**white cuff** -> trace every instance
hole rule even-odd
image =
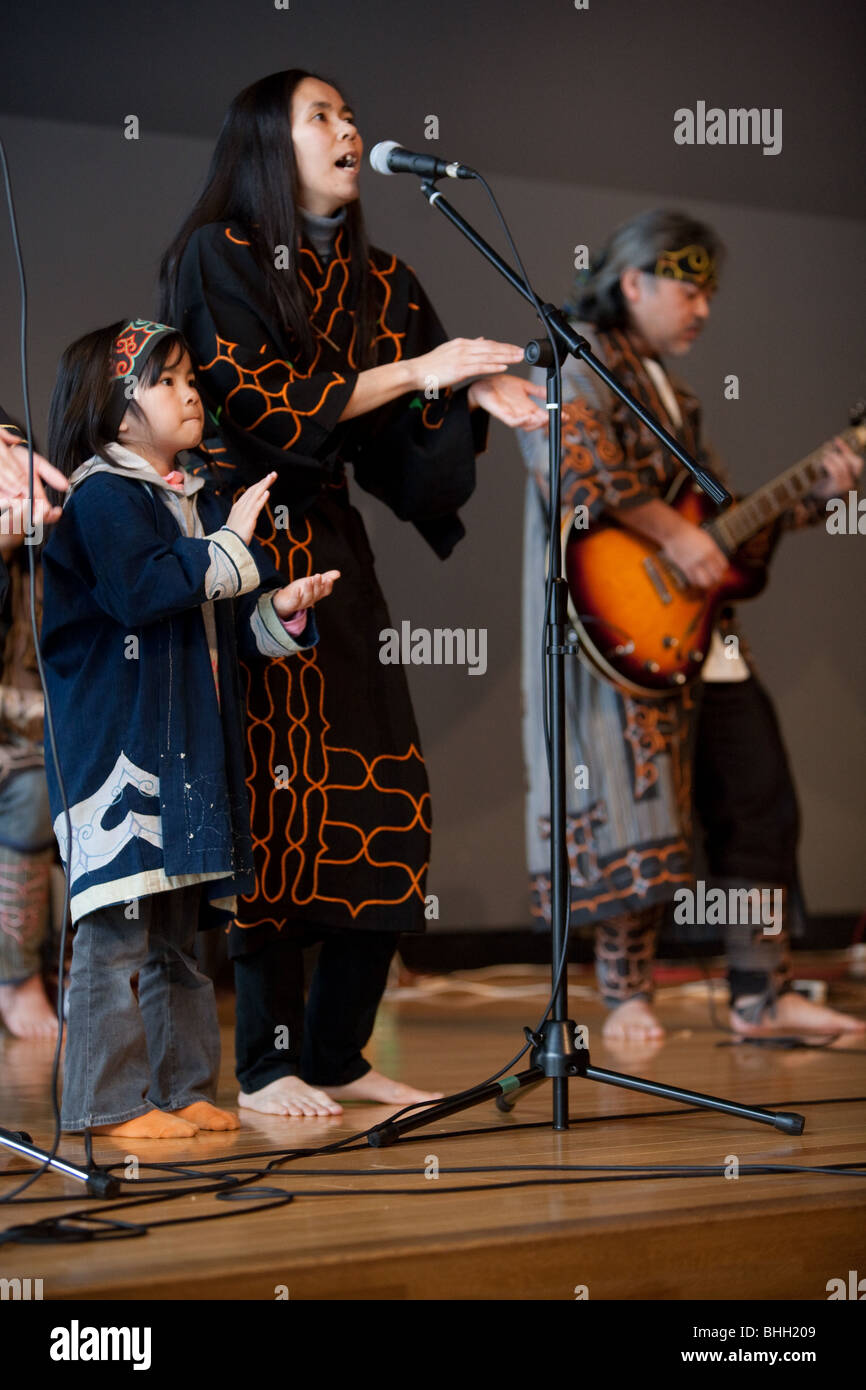
[[[209,541],[211,563],[205,576],[205,594],[208,601],[232,597],[248,592],[258,587],[260,580],[259,572],[250,550],[236,533],[224,526],[214,534],[204,538]]]
[[[284,627],[275,609],[273,601],[273,592],[262,594],[250,616],[250,627],[259,653],[266,657],[280,658],[307,649],[306,645],[300,644]]]

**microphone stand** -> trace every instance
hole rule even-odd
[[[549,1079],[553,1084],[553,1130],[569,1128],[568,1080],[577,1077],[640,1092],[764,1124],[788,1134],[802,1134],[806,1121],[797,1113],[776,1112],[592,1066],[588,1049],[580,1045],[582,1033],[568,1016],[566,947],[570,884],[565,838],[566,812],[564,766],[565,738],[565,657],[577,655],[576,642],[566,642],[567,588],[562,569],[558,526],[551,524],[549,544],[550,608],[546,616],[546,665],[549,695],[551,747],[551,847],[552,1007],[539,1032],[524,1028],[525,1037],[532,1047],[528,1069],[466,1090],[442,1102],[429,1104],[419,1113],[387,1121],[371,1129],[366,1140],[373,1147],[388,1147],[408,1132],[492,1099],[503,1112],[513,1109],[518,1094]],[[556,342],[559,357],[570,354],[585,362],[644,423],[696,479],[703,490],[719,506],[731,497],[711,472],[697,463],[645,408],[618,382],[556,305],[541,304],[543,323]],[[561,425],[561,386],[548,340],[534,340],[526,349],[526,360],[547,365],[547,402],[549,414],[550,503],[558,496]],[[537,306],[538,301],[525,281],[446,200],[430,178],[420,188],[429,203],[446,216],[524,299]]]
[[[0,1147],[7,1149],[43,1167],[50,1168],[64,1176],[72,1178],[84,1184],[88,1195],[100,1198],[117,1196],[121,1190],[121,1182],[107,1171],[93,1164],[91,1142],[89,1130],[85,1135],[86,1167],[74,1164],[51,1152],[35,1146],[29,1133],[0,1128]],[[11,1232],[7,1231],[2,1234],[8,1240]],[[64,1197],[60,1196],[55,1200],[62,1201]]]

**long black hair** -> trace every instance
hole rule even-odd
[[[652,271],[661,253],[694,244],[702,245],[718,263],[722,260],[724,248],[717,234],[711,227],[681,212],[653,208],[617,226],[601,250],[592,260],[590,270],[578,274],[570,303],[565,308],[577,318],[594,324],[603,331],[627,326],[627,312],[620,285],[620,275],[628,267]]]
[[[105,451],[106,446],[117,441],[117,429],[112,427],[111,420],[116,388],[112,386],[113,352],[115,341],[129,320],[120,321],[88,333],[71,344],[62,354],[49,408],[48,435],[48,457],[68,477],[84,462],[95,455],[110,463]],[[138,385],[147,387],[155,385],[167,363],[174,364],[188,348],[181,334],[175,331],[157,341],[137,376]],[[127,407],[140,421],[145,418],[135,399],[130,399]]]
[[[162,258],[160,269],[160,320],[170,323],[179,321],[177,299],[178,271],[192,233],[210,223],[235,220],[241,224],[269,290],[283,328],[300,347],[303,358],[309,363],[315,349],[309,321],[310,303],[298,270],[300,222],[298,177],[291,132],[291,104],[295,89],[309,76],[336,86],[330,80],[298,68],[273,73],[247,87],[233,99],[221,127],[202,193]],[[373,336],[377,309],[368,263],[369,250],[360,204],[357,199],[346,206],[345,229],[351,261],[350,301],[356,310],[355,331],[350,355],[361,369],[374,364]],[[275,247],[287,247],[286,269],[275,268]]]

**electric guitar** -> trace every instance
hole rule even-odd
[[[766,565],[749,563],[741,547],[788,508],[809,493],[822,474],[821,447],[720,515],[685,469],[676,479],[664,500],[689,521],[706,529],[729,559],[728,569],[719,584],[709,591],[693,588],[653,542],[642,538],[610,519],[585,531],[572,526],[566,545],[565,568],[571,599],[570,617],[580,639],[580,654],[598,674],[622,690],[645,697],[661,697],[687,685],[698,675],[708,652],[717,610],[720,605],[753,597],[767,585]],[[862,454],[866,449],[866,405],[859,404],[842,439]]]

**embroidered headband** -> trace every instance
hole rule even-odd
[[[112,397],[109,420],[113,433],[117,431],[125,413],[144,366],[158,342],[177,331],[173,327],[142,319],[128,321],[115,340],[112,353]]]
[[[659,277],[680,280],[686,280],[705,290],[714,290],[717,285],[717,267],[716,262],[704,246],[697,244],[690,244],[676,251],[666,251],[661,253],[650,272]]]

